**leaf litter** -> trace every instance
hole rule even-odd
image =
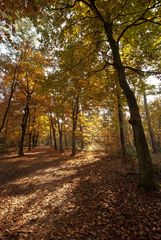
[[[24,240],[77,239],[88,240],[93,239],[104,240],[102,239],[117,240],[161,240],[161,196],[155,193],[145,192],[138,188],[138,176],[130,177],[125,177],[121,172],[121,163],[119,158],[110,156],[106,156],[106,154],[97,152],[89,153],[79,153],[76,157],[71,157],[69,152],[61,153],[54,152],[52,148],[46,147],[35,148],[31,153],[26,153],[25,157],[20,158],[15,155],[0,159],[1,174],[0,197],[0,239],[5,240]]]

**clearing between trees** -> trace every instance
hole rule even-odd
[[[159,192],[145,192],[138,188],[138,175],[132,175],[126,176],[121,173],[121,162],[118,157],[98,152],[80,153],[72,158],[69,152],[60,153],[56,152],[50,147],[37,147],[21,158],[16,155],[10,155],[0,159],[0,199],[1,203],[0,208],[0,239],[5,240],[24,240],[75,239],[96,239],[100,240],[107,239],[123,239],[136,240],[147,239],[145,240],[161,239],[161,200]]]

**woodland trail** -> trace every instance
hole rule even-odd
[[[161,239],[161,199],[157,194],[144,192],[137,187],[138,180],[136,176],[126,177],[119,174],[121,166],[118,158],[110,156],[106,156],[102,153],[95,153],[79,154],[75,157],[71,157],[69,153],[55,153],[50,147],[37,147],[31,153],[27,153],[25,157],[19,159],[16,155],[0,158],[0,240],[30,240],[71,239],[85,240],[96,239],[101,240],[105,239],[114,240],[120,240],[124,239],[129,240],[148,240]]]

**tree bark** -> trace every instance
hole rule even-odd
[[[28,151],[31,151],[31,140],[32,136],[31,123],[31,118],[30,113],[29,111],[28,122]]]
[[[7,116],[10,108],[11,102],[14,92],[16,88],[16,76],[18,68],[18,66],[16,66],[15,69],[12,82],[11,87],[10,94],[7,105],[4,115],[2,121],[0,128],[0,133],[1,133],[4,127]]]
[[[84,144],[83,133],[83,128],[80,122],[80,126],[81,138],[81,150],[85,149],[84,148]]]
[[[24,156],[24,149],[23,144],[24,146],[24,140],[26,131],[28,118],[29,114],[29,106],[30,96],[28,95],[27,97],[26,106],[24,110],[24,113],[21,126],[21,138],[19,144],[19,156]]]
[[[32,136],[32,148],[36,147],[36,138],[35,131],[33,131]]]
[[[118,117],[119,123],[120,139],[121,146],[122,160],[123,164],[127,163],[126,162],[126,145],[125,140],[124,125],[123,110],[122,106],[121,97],[118,89],[117,93],[117,97],[118,109]]]
[[[28,137],[28,151],[31,151],[31,142],[32,136],[32,132],[29,132]]]
[[[72,117],[72,151],[71,155],[73,156],[76,155],[76,135],[77,123],[79,111],[79,98],[80,97],[76,96],[73,102]]]
[[[63,126],[61,122],[60,122],[58,118],[58,124],[59,138],[59,151],[62,152],[63,152]]]
[[[37,132],[35,136],[35,147],[38,146],[39,142],[39,132]]]
[[[53,134],[54,142],[54,148],[56,152],[58,150],[57,143],[56,134],[56,130],[54,126],[54,121],[53,123],[52,115],[49,117],[51,117],[50,122],[51,120],[51,126]]]
[[[50,123],[50,145],[52,148],[52,142],[53,144],[52,137],[52,130],[51,121]]]
[[[68,148],[68,143],[67,134],[65,130],[64,133],[64,139],[65,147]]]
[[[151,121],[148,107],[146,94],[145,91],[145,89],[143,93],[144,100],[144,104],[146,116],[148,127],[150,137],[151,141],[151,145],[154,153],[158,152],[157,151],[157,148],[154,134],[153,129],[151,123]]]

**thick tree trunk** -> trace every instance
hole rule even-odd
[[[152,162],[147,142],[145,136],[143,128],[139,111],[137,103],[135,96],[128,83],[126,79],[125,70],[121,60],[118,43],[113,39],[112,25],[104,22],[104,26],[112,52],[115,69],[117,70],[119,83],[126,97],[131,117],[129,121],[129,122],[132,126],[134,138],[135,145],[139,162],[140,180],[140,184],[144,189],[151,190],[156,188],[153,171]]]
[[[24,141],[26,130],[27,124],[29,113],[29,102],[30,96],[28,96],[27,99],[26,106],[24,110],[24,113],[21,126],[21,138],[19,144],[19,156],[24,156],[24,148],[23,150]]]
[[[121,150],[122,156],[122,161],[124,165],[126,162],[126,147],[125,140],[124,125],[123,110],[122,106],[121,97],[119,91],[117,93],[118,112],[119,127],[120,135]]]
[[[151,145],[154,153],[158,152],[157,151],[157,148],[154,134],[151,123],[151,119],[150,118],[148,106],[147,101],[147,99],[146,94],[144,89],[143,95],[144,99],[144,104],[146,116],[148,127],[148,129],[151,141]]]

